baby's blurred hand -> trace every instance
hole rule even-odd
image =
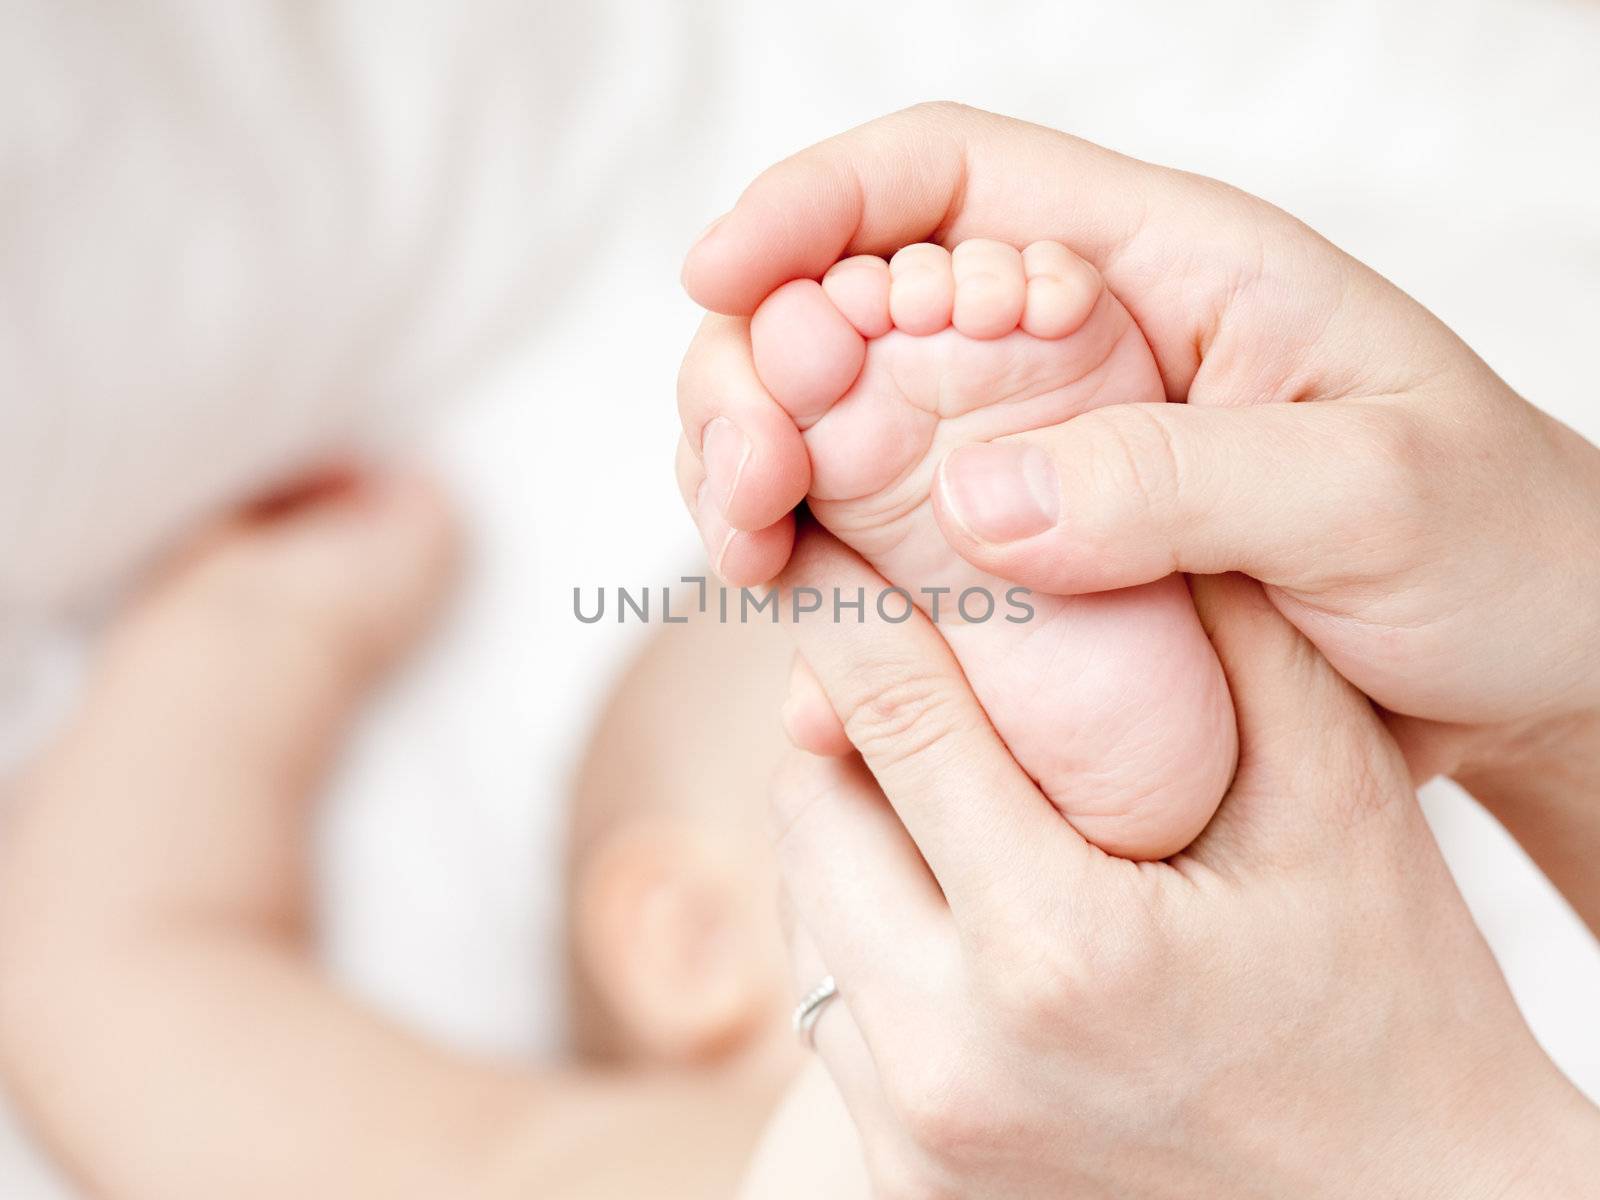
[[[233,516],[195,539],[159,572],[113,631],[113,645],[162,641],[164,650],[183,652],[183,643],[215,643],[224,635],[237,652],[259,654],[280,674],[302,660],[319,662],[324,673],[337,670],[356,682],[391,662],[427,626],[449,585],[456,549],[455,532],[442,496],[428,480],[403,474],[361,476],[347,471],[321,477]]]

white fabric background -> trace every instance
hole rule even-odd
[[[329,951],[339,970],[371,1000],[458,1044],[541,1057],[560,1052],[560,959],[555,877],[564,781],[587,719],[638,630],[573,621],[571,587],[668,582],[697,559],[671,480],[674,371],[697,315],[675,286],[681,249],[762,165],[828,133],[923,98],[951,97],[1068,129],[1134,154],[1224,178],[1285,206],[1432,306],[1521,391],[1599,440],[1600,404],[1588,369],[1600,311],[1600,7],[1591,0],[1138,3],[682,4],[177,3],[119,7],[59,0],[0,0],[0,756],[17,752],[71,692],[72,624],[177,528],[334,442],[417,439],[457,489],[474,535],[474,571],[446,630],[372,717],[336,788],[325,838]],[[1542,1042],[1592,1095],[1600,1095],[1600,957],[1587,934],[1491,821],[1443,788],[1429,802],[1448,855]],[[65,1195],[0,1122],[0,1194],[27,1200]]]

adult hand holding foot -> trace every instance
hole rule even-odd
[[[923,238],[946,244],[977,236],[1023,245],[1046,237],[1066,244],[1096,267],[1149,341],[1169,402],[1104,406],[1050,428],[956,451],[943,463],[933,497],[944,535],[976,567],[1046,592],[1079,593],[1143,584],[1174,572],[1244,571],[1264,582],[1268,598],[1350,681],[1383,706],[1415,777],[1452,773],[1509,826],[1592,926],[1600,930],[1600,878],[1589,868],[1600,842],[1600,604],[1600,450],[1524,402],[1437,319],[1390,284],[1272,205],[1212,181],[1130,160],[1063,134],[952,105],[929,105],[884,118],[804,152],[766,171],[691,252],[684,271],[690,294],[717,313],[704,323],[680,376],[680,482],[731,583],[770,579],[790,554],[794,507],[812,486],[805,444],[752,368],[748,314],[787,279],[820,275],[843,254],[888,252]],[[737,432],[739,455],[707,454],[701,435],[720,416]]]
[[[778,783],[779,851],[801,934],[796,940],[796,993],[832,973],[840,995],[815,1024],[816,1045],[862,1137],[875,1194],[886,1197],[1304,1197],[1547,1197],[1584,1195],[1600,1166],[1600,1116],[1557,1072],[1531,1038],[1453,884],[1415,802],[1403,757],[1371,707],[1243,576],[1195,580],[1196,603],[1233,689],[1240,731],[1239,772],[1216,817],[1189,850],[1167,862],[1135,864],[1100,853],[1061,820],[993,733],[940,636],[920,614],[904,624],[799,621],[797,641],[862,758],[793,757]],[[807,528],[780,582],[785,587],[878,585],[862,563],[821,532]]]

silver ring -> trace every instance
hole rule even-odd
[[[834,977],[828,974],[816,986],[804,995],[794,1010],[792,1018],[792,1025],[802,1045],[809,1050],[815,1050],[815,1027],[824,1009],[838,994]]]

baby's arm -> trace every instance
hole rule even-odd
[[[234,522],[172,568],[116,625],[78,718],[17,789],[0,842],[0,1069],[41,1140],[95,1195],[117,1200],[249,1200],[253,1197],[581,1197],[605,1200],[651,1194],[652,1179],[696,1195],[699,1167],[683,1149],[716,1102],[687,1084],[571,1073],[526,1076],[444,1052],[350,1001],[323,975],[314,958],[305,884],[312,798],[361,698],[379,671],[422,627],[446,574],[449,540],[437,500],[416,485],[349,488]]]

